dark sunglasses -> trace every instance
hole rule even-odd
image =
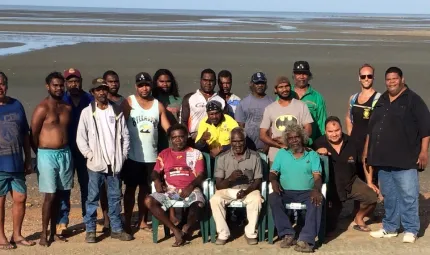
[[[366,75],[360,75],[360,79],[364,80],[367,76],[368,79],[373,79],[374,75],[370,74]]]

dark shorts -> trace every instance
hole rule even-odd
[[[121,172],[121,178],[124,182],[125,185],[136,186],[144,185],[149,187],[151,182],[151,175],[155,165],[155,163],[147,163],[137,162],[130,159],[127,159],[125,162]]]
[[[359,201],[361,204],[366,206],[369,205],[376,203],[378,199],[377,193],[372,190],[368,185],[358,178],[356,178],[352,185],[351,190],[351,192],[347,194],[347,198],[348,200],[352,200]]]

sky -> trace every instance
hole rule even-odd
[[[47,0],[1,0],[0,5],[22,5],[45,6],[64,6],[87,7],[124,8],[172,9],[199,10],[221,10],[244,11],[269,11],[302,12],[325,12],[358,13],[377,13],[400,14],[430,14],[430,0],[332,0],[236,0],[138,0],[75,0],[69,1]]]

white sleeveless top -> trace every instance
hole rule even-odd
[[[135,95],[130,96],[131,102],[131,108],[130,115],[127,121],[127,125],[130,137],[130,149],[128,154],[128,158],[134,161],[139,162],[151,163],[156,162],[157,154],[158,133],[159,113],[158,100],[154,99],[153,104],[150,109],[146,110],[141,107],[137,101]]]

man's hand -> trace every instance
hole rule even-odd
[[[380,193],[380,191],[377,186],[372,183],[368,183],[367,185],[375,192],[378,194]]]
[[[273,191],[279,195],[280,195],[283,190],[278,181],[271,181]]]
[[[25,175],[28,175],[34,173],[33,169],[32,168],[31,159],[26,159],[24,163],[24,167]]]
[[[155,181],[154,184],[155,188],[157,193],[165,193],[167,191],[167,187],[160,181]]]
[[[188,185],[186,188],[182,189],[182,191],[180,193],[180,197],[184,199],[188,197],[193,192],[194,188],[192,185]]]
[[[323,155],[331,155],[330,151],[329,153],[328,150],[325,148],[319,148],[317,151],[318,154]]]
[[[211,136],[210,131],[209,133],[208,128],[203,134],[201,138],[204,142],[205,141],[210,140]]]
[[[235,181],[243,176],[243,174],[241,170],[237,170],[233,171],[231,175],[228,178],[230,182],[235,182]]]
[[[238,199],[242,199],[247,195],[245,190],[242,189],[237,193],[236,198]]]
[[[315,189],[314,188],[311,192],[310,199],[311,197],[311,202],[316,206],[320,206],[322,201],[323,197],[320,191],[319,191]]]
[[[428,156],[427,152],[420,152],[417,162],[418,166],[418,169],[425,169],[427,165],[428,161]]]

